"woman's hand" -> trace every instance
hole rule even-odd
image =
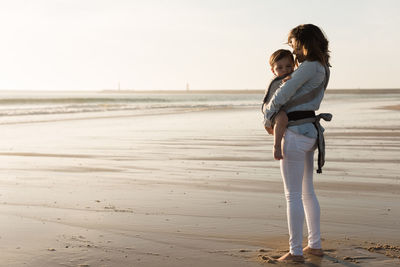
[[[282,81],[283,83],[291,79],[291,78],[290,74],[289,76],[285,77]]]

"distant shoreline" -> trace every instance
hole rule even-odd
[[[188,90],[190,91],[182,90],[102,90],[101,93],[119,93],[130,94],[128,93],[137,94],[264,94],[265,90],[261,89],[235,90],[231,90],[227,89],[225,90]],[[326,93],[329,94],[400,94],[400,88],[398,89],[327,89]]]
[[[49,93],[57,94],[60,93],[98,93],[121,94],[260,94],[264,95],[265,91],[264,89],[236,89],[200,90],[135,90],[129,90],[105,89],[103,90],[0,90],[0,94],[4,94],[13,93],[17,94],[36,93],[44,94]],[[368,89],[329,89],[329,87],[326,91],[327,94],[400,94],[400,88],[396,88]]]

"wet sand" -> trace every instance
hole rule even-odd
[[[287,233],[285,203],[278,162],[272,159],[272,138],[263,131],[258,107],[254,108],[212,110],[175,114],[71,120],[5,125],[1,125],[0,142],[1,173],[0,178],[0,248],[2,252],[1,266],[270,266],[289,266],[284,264],[268,263],[267,258],[282,255],[287,249]],[[400,215],[400,175],[398,170],[400,150],[400,112],[385,107],[398,105],[398,98],[364,99],[348,103],[332,96],[321,106],[321,112],[329,111],[335,115],[333,121],[326,124],[327,162],[322,175],[315,175],[315,182],[321,207],[321,225],[326,256],[322,258],[307,258],[305,266],[395,266],[399,265]]]

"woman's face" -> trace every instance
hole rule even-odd
[[[304,52],[302,47],[300,46],[295,38],[292,38],[289,43],[289,47],[290,45],[293,49],[293,53],[296,57],[297,61],[301,63],[302,62],[305,60]]]

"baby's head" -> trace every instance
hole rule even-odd
[[[271,71],[278,77],[282,77],[293,72],[294,68],[294,58],[292,52],[288,50],[283,49],[279,49],[272,54],[270,58],[269,63],[271,67]]]

